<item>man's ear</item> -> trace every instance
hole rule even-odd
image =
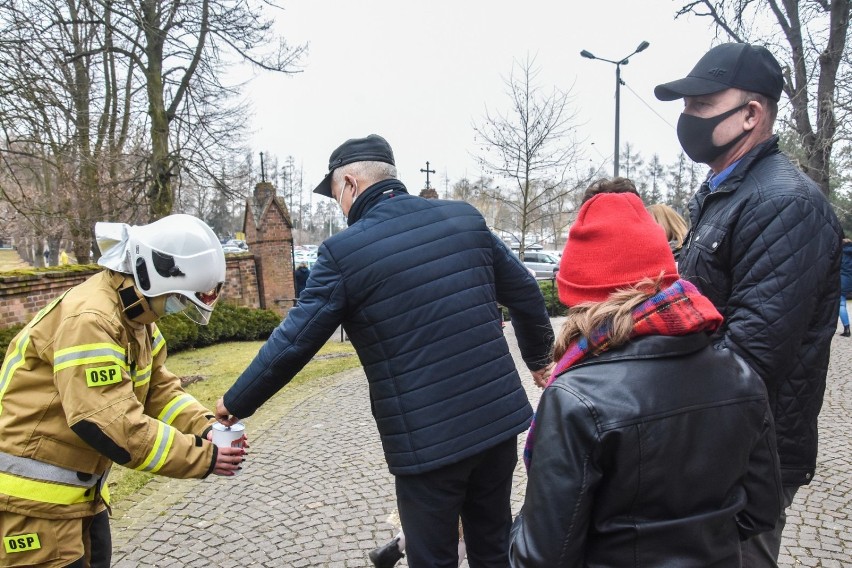
[[[766,115],[766,110],[760,102],[753,100],[748,103],[746,110],[746,114],[744,122],[744,130],[753,130],[758,126]]]

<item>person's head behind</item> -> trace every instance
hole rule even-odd
[[[393,152],[388,142],[382,136],[371,134],[366,137],[347,140],[333,151],[329,159],[328,173],[315,189],[314,193],[335,198],[347,216],[354,201],[365,189],[383,180],[396,178],[397,174]]]
[[[593,197],[601,193],[631,193],[639,196],[638,190],[632,180],[622,177],[616,177],[614,178],[602,178],[595,181],[590,185],[587,188],[584,192],[581,204],[585,203]]]
[[[726,43],[714,47],[705,54],[685,78],[658,85],[654,91],[657,98],[664,102],[684,98],[684,110],[678,122],[677,130],[678,138],[685,152],[693,161],[710,165],[714,171],[719,172],[759,143],[771,136],[783,87],[783,75],[780,65],[771,53],[763,47],[742,43]]]
[[[648,213],[639,197],[631,193],[601,193],[590,198],[581,208],[576,221],[571,227],[556,279],[560,301],[569,308],[565,323],[557,338],[554,350],[554,359],[559,360],[573,340],[581,336],[588,336],[603,324],[610,324],[609,346],[617,346],[627,341],[633,329],[632,310],[647,299],[672,284],[679,278],[675,262],[663,229]]]
[[[684,219],[672,208],[665,204],[659,203],[650,205],[647,208],[654,220],[663,227],[668,241],[672,244],[674,251],[682,247],[684,239],[688,231],[687,225]]]

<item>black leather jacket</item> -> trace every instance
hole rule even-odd
[[[516,568],[601,567],[724,567],[739,566],[739,540],[773,528],[781,510],[781,485],[771,417],[764,387],[758,376],[730,350],[713,348],[704,333],[678,337],[649,336],[580,362],[558,377],[543,393],[536,415],[536,438],[523,509],[513,526],[510,553],[511,565]]]
[[[797,486],[809,483],[815,471],[817,451],[817,421],[825,388],[831,340],[836,330],[840,281],[839,275],[842,231],[829,203],[817,187],[779,151],[776,136],[749,152],[714,193],[704,184],[690,203],[691,229],[678,262],[679,273],[710,299],[725,319],[716,340],[739,354],[760,375],[766,385],[774,417],[784,485]]]

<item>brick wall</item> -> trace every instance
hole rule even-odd
[[[256,187],[253,197],[247,200],[243,229],[249,249],[255,257],[255,263],[262,307],[275,310],[284,315],[295,304],[295,287],[293,269],[293,248],[292,225],[286,205],[283,200],[275,196],[274,188],[267,182],[260,182]]]
[[[16,324],[28,322],[36,313],[53,299],[68,289],[84,281],[101,269],[95,268],[88,270],[63,271],[59,267],[55,271],[38,273],[31,275],[0,275],[0,328],[6,328]],[[255,256],[250,253],[226,255],[226,281],[220,301],[244,307],[257,308],[261,307],[255,263]]]
[[[243,227],[250,252],[226,255],[226,281],[220,301],[244,307],[273,309],[284,315],[295,303],[292,226],[286,204],[276,196],[271,184],[264,182],[257,185],[254,198],[247,201]],[[64,271],[58,266],[56,270],[29,275],[0,275],[0,328],[28,322],[39,310],[64,291],[86,280],[101,269]]]

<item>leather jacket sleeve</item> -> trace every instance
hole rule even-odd
[[[599,443],[593,415],[581,399],[561,385],[554,384],[547,388],[542,395],[536,416],[536,437],[535,450],[528,474],[525,504],[512,528],[510,547],[510,566],[520,568],[553,568],[582,566],[595,489],[601,478],[601,472],[594,460]]]
[[[745,540],[759,533],[774,529],[783,505],[782,484],[776,447],[776,438],[772,416],[767,403],[762,432],[749,456],[748,470],[743,482],[747,498],[747,506],[736,515],[736,521],[741,540]]]
[[[224,395],[224,404],[231,413],[240,418],[251,416],[261,405],[288,383],[311,359],[325,343],[343,321],[347,308],[346,297],[340,272],[325,246],[321,245],[317,262],[312,269],[305,288],[300,294],[298,304],[290,310],[286,318],[274,331],[253,360],[235,383]]]

